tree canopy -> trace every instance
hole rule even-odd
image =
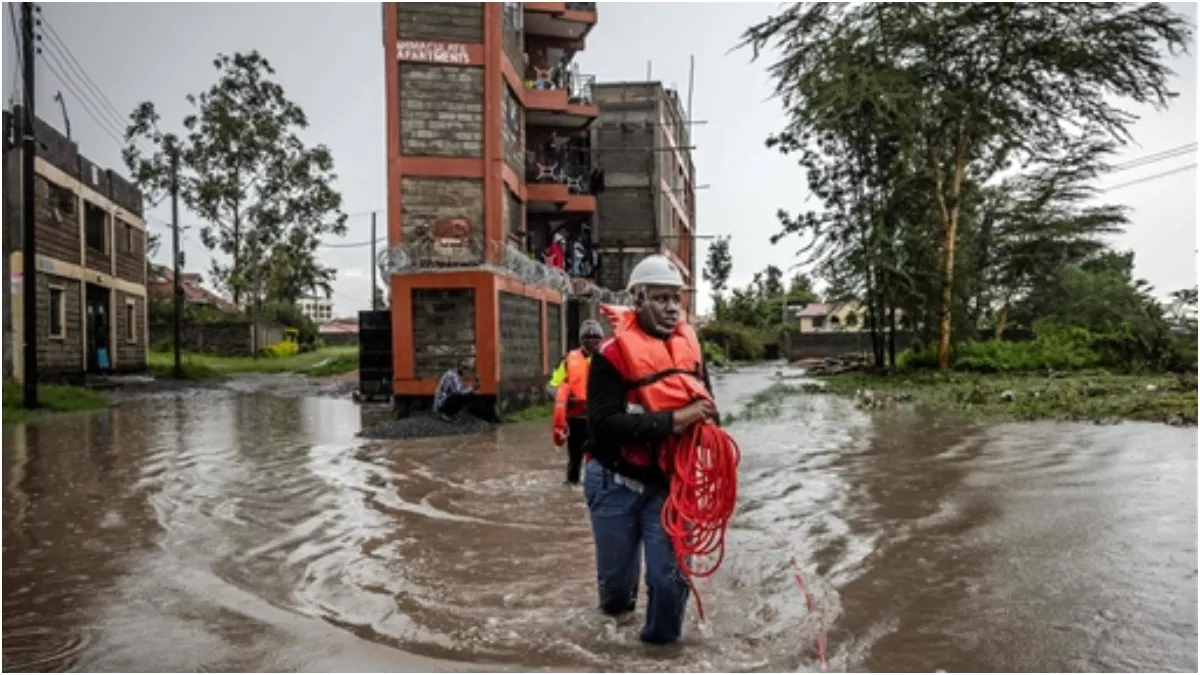
[[[172,160],[179,163],[179,192],[181,200],[201,221],[200,238],[207,249],[228,255],[228,264],[213,259],[211,277],[228,288],[239,307],[245,297],[259,304],[269,300],[290,302],[318,290],[328,291],[337,271],[319,264],[316,254],[322,235],[344,235],[346,215],[341,212],[341,194],[332,186],[337,179],[330,150],[323,145],[308,146],[299,135],[309,124],[303,111],[272,78],[276,71],[261,54],[255,51],[216,56],[217,81],[204,91],[185,97],[193,110],[180,121],[178,132],[162,130],[154,103],[144,101],[131,113],[123,157],[137,184],[154,199],[161,199],[170,189]]]

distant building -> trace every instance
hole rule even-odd
[[[203,277],[198,273],[181,273],[180,278],[184,298],[185,306],[206,306],[223,311],[230,312],[235,310],[233,303],[205,287]],[[160,265],[151,265],[150,276],[147,282],[147,289],[151,298],[162,298],[168,300],[172,297],[174,290],[174,274],[172,268]]]
[[[358,317],[343,318],[334,319],[319,327],[319,336],[326,346],[358,345],[359,331]]]
[[[314,296],[304,296],[297,301],[297,305],[303,314],[318,324],[324,324],[330,322],[333,318],[333,301],[328,297]]]
[[[36,143],[35,170],[36,272],[32,280],[23,274],[22,227],[21,151],[14,125],[24,115],[19,106],[3,113],[4,293],[5,373],[23,381],[23,294],[31,288],[37,293],[38,317],[37,339],[39,379],[83,380],[90,373],[145,370],[148,356],[146,231],[141,194],[131,183],[110,169],[102,169],[80,153],[76,144],[40,119],[34,121]]]
[[[802,307],[789,306],[789,321],[798,323],[800,332],[864,332],[870,330],[868,307],[856,299],[842,302],[832,303],[812,302]],[[897,309],[897,321],[903,313]]]
[[[593,153],[604,172],[604,189],[597,197],[597,219],[593,234],[594,245],[598,253],[601,286],[616,289],[624,287],[632,267],[646,255],[664,253],[680,265],[689,286],[696,286],[695,210],[695,168],[692,160],[689,120],[677,92],[658,82],[597,83],[593,89],[601,116],[591,128]]]

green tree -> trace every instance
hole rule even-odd
[[[230,263],[213,262],[212,276],[230,290],[236,304],[247,295],[258,304],[271,294],[284,301],[327,286],[336,273],[316,261],[316,243],[323,234],[344,235],[346,217],[341,211],[341,196],[332,186],[336,179],[331,152],[324,146],[307,147],[298,134],[309,125],[303,110],[287,98],[282,87],[271,79],[276,71],[257,51],[216,56],[217,82],[203,92],[185,97],[194,110],[182,119],[183,136],[159,130],[160,118],[152,102],[143,102],[132,112],[123,158],[140,187],[166,192],[171,155],[178,152],[181,172],[180,191],[185,205],[206,222],[199,233],[206,248],[227,254]],[[140,148],[148,143],[154,151],[146,155]]]
[[[717,320],[721,320],[721,308],[723,303],[722,294],[727,287],[728,282],[732,269],[732,260],[729,248],[729,236],[716,238],[708,249],[705,266],[702,273],[703,279],[711,286],[715,312]]]
[[[783,55],[769,69],[791,120],[790,131],[800,136],[814,131],[849,148],[848,161],[871,158],[868,175],[879,186],[900,184],[878,180],[895,166],[921,170],[923,187],[934,203],[940,281],[937,308],[939,366],[948,367],[955,306],[963,303],[955,281],[960,230],[971,184],[981,185],[1002,168],[1059,161],[1081,138],[1128,139],[1128,126],[1137,118],[1121,106],[1126,102],[1164,107],[1176,94],[1169,90],[1161,45],[1173,52],[1186,50],[1192,32],[1187,20],[1162,4],[1050,3],[1024,4],[983,3],[795,4],[747,30],[744,41],[758,53],[762,47],[775,44]],[[884,162],[859,135],[846,132],[847,121],[867,103],[872,106],[870,120],[887,119],[892,126],[902,162]],[[860,227],[860,261],[846,255],[847,264],[871,264],[881,257],[881,239]],[[880,214],[874,207],[887,201],[885,194],[875,200],[851,202],[852,221],[879,223]]]

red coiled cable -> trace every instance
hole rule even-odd
[[[693,425],[680,437],[675,445],[669,495],[662,511],[662,526],[672,542],[678,568],[688,583],[696,600],[699,617],[704,620],[703,606],[692,579],[710,576],[722,565],[725,552],[725,539],[728,523],[734,512],[737,494],[737,470],[740,460],[740,448],[728,433],[715,424],[705,421]],[[715,562],[705,569],[692,568],[693,558],[717,554]]]

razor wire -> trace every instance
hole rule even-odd
[[[587,297],[606,304],[630,304],[631,298],[625,290],[616,291],[598,286],[590,280],[570,276],[565,270],[547,265],[524,252],[515,243],[492,240],[482,241],[477,238],[468,238],[453,245],[440,245],[428,240],[402,242],[391,246],[380,252],[376,262],[383,277],[427,272],[485,270],[500,274],[526,285],[543,287],[558,291],[569,297]]]

